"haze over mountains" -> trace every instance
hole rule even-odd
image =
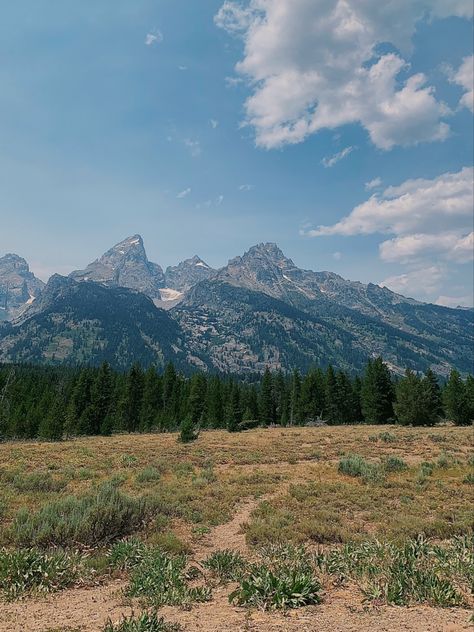
[[[395,372],[408,367],[422,371],[430,366],[440,374],[446,374],[453,366],[464,372],[472,370],[473,319],[472,310],[454,309],[418,302],[376,285],[349,281],[332,272],[315,272],[298,268],[274,243],[255,245],[220,270],[214,270],[197,255],[163,271],[159,265],[148,260],[141,235],[134,235],[117,244],[83,270],[72,272],[69,277],[53,276],[45,287],[29,270],[26,261],[12,254],[0,259],[0,304],[5,322],[0,327],[0,361],[96,363],[106,360],[123,369],[135,361],[162,366],[170,359],[183,369],[197,368],[241,373],[263,371],[266,367],[287,370],[331,363],[349,371],[361,369],[369,356],[382,355]]]

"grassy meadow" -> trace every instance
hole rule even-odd
[[[236,434],[220,431],[203,432],[193,444],[180,444],[175,434],[122,435],[78,439],[59,443],[0,443],[0,599],[9,603],[59,591],[72,592],[82,586],[100,585],[118,577],[125,582],[121,592],[124,603],[134,603],[134,615],[116,624],[111,621],[99,629],[143,632],[179,629],[161,619],[160,608],[212,604],[215,592],[224,590],[234,608],[287,611],[304,606],[316,608],[331,602],[333,587],[355,586],[360,603],[465,607],[472,605],[473,560],[472,541],[474,458],[471,427],[414,428],[389,426],[337,426],[258,429]],[[242,520],[234,523],[243,507]]]

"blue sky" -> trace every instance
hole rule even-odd
[[[450,304],[472,304],[472,132],[472,6],[463,0],[418,0],[382,3],[371,0],[254,0],[243,2],[172,0],[96,0],[90,4],[73,0],[24,0],[4,6],[0,26],[0,191],[0,254],[13,251],[25,257],[41,277],[82,267],[120,239],[137,232],[143,235],[150,259],[166,267],[196,253],[216,267],[260,241],[274,241],[302,268],[333,270],[350,279],[384,283],[396,291],[425,300]]]

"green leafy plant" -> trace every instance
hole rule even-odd
[[[382,468],[378,465],[369,462],[359,455],[354,454],[345,456],[339,461],[338,471],[346,475],[354,477],[360,477],[365,483],[379,483],[384,481],[384,473]]]
[[[247,563],[240,553],[226,549],[227,550],[216,551],[202,563],[204,567],[208,569],[222,582],[236,581],[241,578]]]
[[[403,471],[408,469],[408,466],[404,460],[398,457],[394,456],[389,456],[382,460],[383,469],[387,472],[398,472]]]
[[[320,595],[321,585],[315,574],[308,566],[291,564],[280,564],[273,566],[264,563],[252,565],[241,581],[239,587],[229,595],[229,601],[236,604],[254,606],[264,609],[284,609],[297,608],[308,605],[320,603],[321,599]]]
[[[146,613],[146,612],[137,617],[133,615],[127,618],[125,618],[119,623],[114,624],[109,620],[103,629],[103,632],[180,632],[183,628],[178,624],[167,623],[162,617],[158,617],[157,613]]]
[[[149,549],[140,564],[135,567],[130,578],[130,584],[127,590],[127,595],[133,597],[142,597],[146,602],[158,607],[165,605],[183,605],[195,602],[209,601],[212,592],[207,586],[191,587],[188,582],[190,578],[187,566],[187,558],[183,555],[175,556],[169,555],[158,549]],[[195,573],[192,573],[194,579]]]
[[[150,467],[145,468],[139,472],[136,476],[136,480],[138,483],[142,483],[155,482],[159,480],[161,476],[159,471],[154,467],[150,466]]]
[[[0,592],[6,600],[14,600],[26,594],[37,593],[48,593],[66,588],[74,584],[85,572],[82,558],[78,555],[58,550],[45,552],[34,549],[21,549],[10,551],[3,549],[0,553]]]

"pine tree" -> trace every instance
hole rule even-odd
[[[142,404],[144,381],[143,372],[138,364],[134,364],[130,370],[127,377],[126,395],[124,413],[125,416],[124,421],[125,429],[129,432],[134,432],[138,430],[140,421],[140,416]]]
[[[206,386],[207,386],[205,378],[201,373],[196,373],[191,377],[189,400],[189,413],[194,425],[199,424],[203,421],[206,399]]]
[[[64,430],[65,412],[64,400],[61,393],[58,393],[51,407],[48,415],[43,418],[39,428],[39,437],[47,441],[60,441],[63,437]]]
[[[289,420],[291,425],[297,424],[302,422],[304,415],[301,408],[301,377],[299,371],[295,369],[293,372],[291,381],[290,402],[290,416]]]
[[[265,370],[261,383],[260,394],[260,412],[259,414],[261,423],[266,426],[273,424],[275,420],[275,410],[273,398],[273,379],[271,373],[267,366]]]
[[[394,391],[389,370],[380,357],[373,360],[369,360],[366,369],[361,391],[361,399],[362,411],[366,422],[372,424],[380,424],[389,422],[394,417],[393,407],[394,395]]]
[[[468,425],[470,422],[470,414],[466,389],[466,387],[459,373],[456,369],[453,369],[450,374],[444,392],[444,399],[448,418],[453,421],[457,425]]]
[[[89,431],[88,423],[85,423],[84,416],[91,403],[91,392],[93,381],[90,369],[84,367],[80,372],[72,393],[69,403],[66,415],[65,428],[64,428],[66,436],[71,436],[77,434],[87,434]]]
[[[142,404],[140,415],[140,424],[139,429],[143,432],[150,431],[157,423],[162,407],[163,401],[162,386],[162,382],[156,371],[155,367],[151,366],[146,372],[144,378],[144,386]]]
[[[198,437],[199,432],[197,431],[190,415],[188,415],[180,425],[180,431],[179,435],[178,440],[183,443],[189,443],[195,441]]]
[[[240,403],[240,394],[239,389],[237,384],[233,384],[231,390],[226,412],[227,424],[227,429],[231,432],[237,432],[242,421],[242,413]]]
[[[206,413],[207,415],[207,425],[213,428],[218,428],[223,426],[224,422],[224,411],[221,380],[218,376],[214,376],[210,379],[207,391]]]
[[[108,363],[104,362],[101,366],[98,371],[91,389],[91,399],[87,414],[89,425],[89,430],[87,434],[102,434],[106,435],[111,433],[109,414],[111,406],[113,388],[111,370]]]
[[[407,370],[404,377],[396,384],[396,400],[394,404],[394,409],[398,422],[403,425],[412,425],[416,426],[427,425],[434,425],[438,419],[438,415],[436,409],[433,405],[432,394],[432,384],[426,377],[422,378],[410,370]]]
[[[431,369],[428,369],[425,373],[425,378],[426,382],[425,387],[428,393],[429,405],[429,418],[438,420],[444,416],[444,410],[442,398],[442,394],[437,377]]]

